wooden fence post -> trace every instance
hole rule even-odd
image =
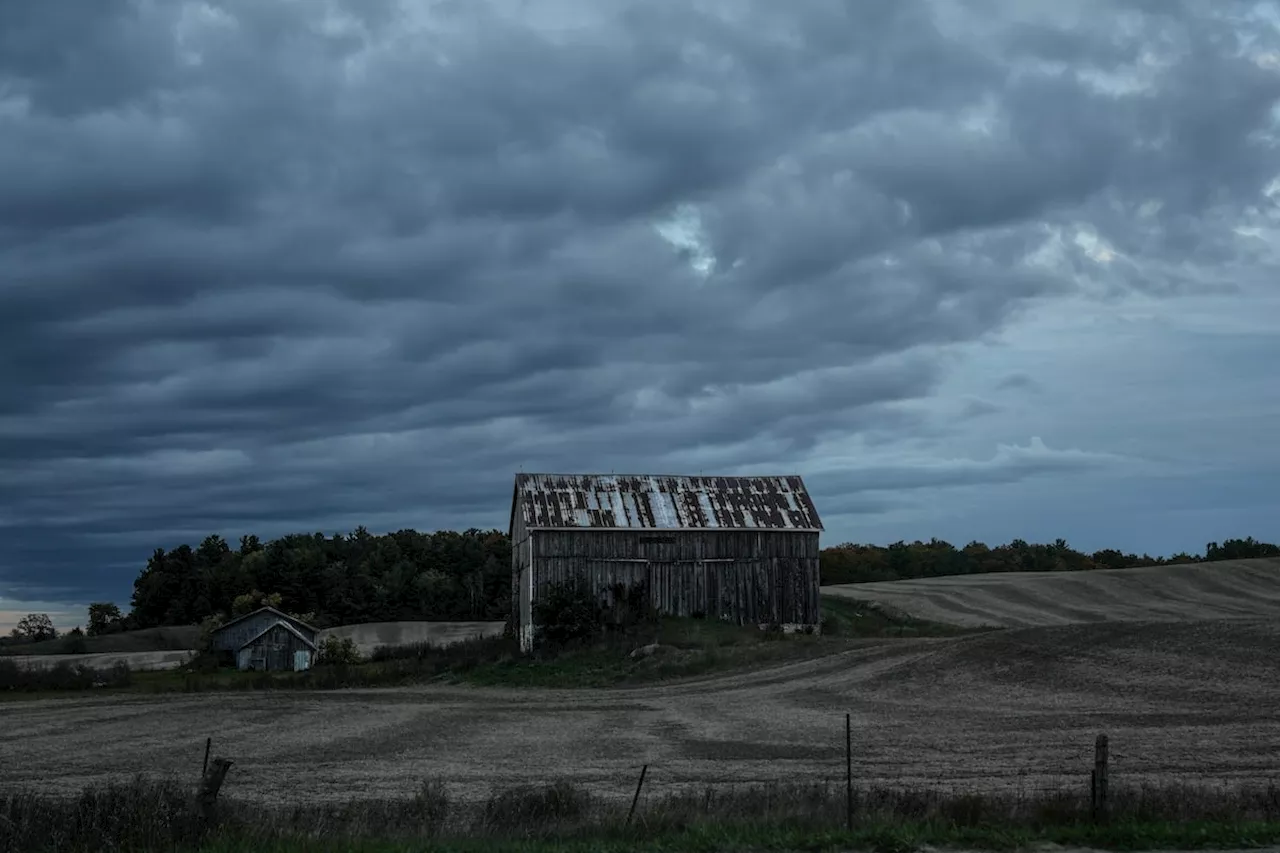
[[[852,769],[851,726],[851,714],[846,712],[846,828],[851,831],[853,824],[853,802]]]
[[[648,765],[646,763],[642,768],[630,809],[628,815],[626,823],[628,826],[631,824],[641,793],[647,772]]]
[[[1107,734],[1098,734],[1095,743],[1095,751],[1094,766],[1091,776],[1091,804],[1092,816],[1095,821],[1105,820],[1107,816],[1108,802],[1108,777],[1109,743]]]
[[[203,775],[197,794],[197,803],[201,817],[206,827],[210,825],[215,817],[217,798],[228,771],[233,762],[225,758],[217,757],[212,760],[212,768]]]
[[[205,750],[201,776],[203,778],[207,774],[212,740],[210,736],[206,740],[206,748]]]

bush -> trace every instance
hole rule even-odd
[[[562,647],[579,644],[598,637],[603,631],[605,623],[605,611],[592,596],[585,585],[570,583],[551,586],[540,594],[533,607],[533,620],[536,627],[535,642],[539,645]]]
[[[69,654],[85,654],[89,651],[85,635],[81,629],[75,628],[64,637],[64,653]]]
[[[349,666],[358,664],[363,660],[350,637],[327,636],[320,645],[316,666]]]
[[[98,687],[117,687],[130,685],[132,674],[128,666],[121,662],[107,669],[96,669],[83,664],[60,662],[50,668],[28,667],[9,659],[0,659],[0,690],[29,692],[51,690],[83,690]]]
[[[616,584],[596,598],[585,584],[575,583],[552,585],[541,593],[533,608],[533,617],[536,627],[535,644],[555,649],[585,644],[608,634],[627,635],[642,627],[651,627],[657,623],[657,614],[650,605],[648,586],[644,582],[632,585]]]

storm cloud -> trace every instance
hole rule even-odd
[[[1168,553],[1234,535],[1274,536],[1274,500],[1256,485],[1280,470],[1276,334],[1279,215],[1280,17],[1276,4],[993,0],[876,3],[691,0],[509,2],[46,0],[0,5],[0,612],[128,597],[131,580],[152,550],[221,533],[504,527],[515,471],[802,472],[828,525],[827,541],[1064,536],[1081,545]],[[1244,504],[1226,518],[1219,506],[1235,481]]]

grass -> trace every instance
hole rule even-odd
[[[127,665],[118,664],[108,668],[97,668],[61,661],[50,667],[26,667],[14,661],[0,658],[0,695],[10,694],[35,695],[52,692],[79,691],[95,688],[108,689],[126,687],[132,682],[132,673]]]
[[[1113,789],[1110,820],[1092,821],[1083,791],[1040,794],[950,794],[925,790],[878,788],[855,790],[853,828],[845,829],[845,792],[842,785],[765,785],[694,789],[643,798],[632,825],[626,824],[627,802],[603,800],[568,782],[495,789],[478,802],[456,802],[444,781],[430,780],[404,798],[272,809],[234,799],[234,767],[213,823],[205,827],[193,805],[189,788],[172,781],[132,780],[59,797],[23,792],[0,795],[0,849],[25,851],[184,850],[213,853],[331,851],[378,853],[413,850],[645,851],[826,850],[853,849],[906,853],[926,844],[1005,850],[1043,842],[1119,850],[1238,848],[1280,843],[1280,790],[1272,786],[1213,788],[1174,786]]]
[[[199,626],[172,626],[138,630],[91,637],[77,637],[66,635],[53,640],[0,646],[0,656],[67,654],[130,653],[156,651],[181,651],[195,648],[199,641]]]
[[[379,648],[366,663],[340,666],[320,666],[303,673],[272,673],[186,668],[154,672],[136,672],[99,689],[145,693],[189,693],[252,690],[327,690],[358,687],[390,687],[431,682],[447,682],[494,686],[562,689],[636,686],[794,661],[839,652],[856,639],[955,635],[972,631],[913,619],[873,603],[824,596],[821,635],[785,634],[705,619],[669,618],[579,647],[529,655],[521,654],[513,638],[477,638],[442,647],[424,644]],[[652,643],[658,648],[652,654],[633,658],[631,652]],[[68,685],[88,687],[91,679],[81,679]]]

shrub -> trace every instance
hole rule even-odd
[[[316,666],[347,666],[359,664],[362,658],[350,637],[344,637],[328,636],[321,642]]]
[[[535,642],[540,645],[563,647],[583,643],[602,634],[605,622],[604,610],[592,596],[585,585],[574,583],[551,585],[539,597],[532,608],[536,631]]]
[[[60,662],[50,668],[29,667],[8,659],[0,659],[0,690],[18,691],[81,690],[97,687],[113,687],[126,686],[132,682],[132,672],[122,661],[107,669],[96,669],[83,664]]]

